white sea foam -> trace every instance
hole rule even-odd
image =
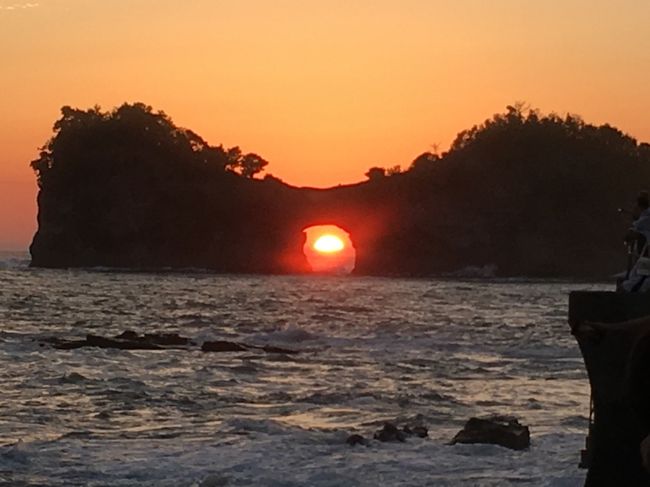
[[[273,343],[278,343],[291,344],[300,343],[317,340],[319,336],[304,329],[297,326],[288,326],[288,327],[267,333],[255,335],[253,339],[257,341]]]
[[[0,270],[13,270],[24,269],[28,267],[31,261],[28,253],[20,251],[0,251]]]
[[[580,354],[565,322],[566,293],[580,286],[567,283],[336,278],[188,276],[157,274],[111,274],[82,271],[24,270],[12,268],[0,271],[0,380],[4,386],[0,421],[0,485],[97,486],[315,486],[581,486],[585,473],[576,467],[586,431],[589,389]],[[41,337],[79,338],[88,333],[112,335],[128,329],[140,332],[177,332],[194,339],[222,339],[299,349],[301,354],[283,357],[258,351],[238,353],[204,353],[198,350],[126,351],[96,349],[58,350],[37,344]],[[446,445],[469,416],[492,413],[513,414],[532,429],[531,450],[517,453],[490,445]],[[349,447],[344,440],[353,432],[369,438],[386,421],[427,424],[430,437],[394,444],[371,441],[369,446]]]

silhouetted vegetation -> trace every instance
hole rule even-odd
[[[425,152],[413,160],[408,169],[372,167],[366,174],[367,182],[324,190],[294,188],[273,177],[252,179],[269,164],[256,154],[211,145],[193,132],[175,126],[168,116],[143,104],[124,105],[108,113],[96,108],[85,111],[64,107],[50,139],[33,165],[39,181],[39,229],[32,245],[33,264],[42,266],[205,267],[231,272],[293,272],[306,270],[300,230],[312,224],[337,224],[349,232],[356,245],[358,273],[416,275],[450,272],[469,266],[495,265],[501,275],[607,275],[625,265],[619,244],[627,223],[615,209],[631,203],[636,193],[650,183],[650,148],[609,125],[593,126],[574,116],[543,115],[520,105],[508,106],[505,112],[458,134],[447,153]]]
[[[382,167],[371,167],[365,174],[366,177],[370,180],[375,180],[380,179],[386,176],[386,169]]]

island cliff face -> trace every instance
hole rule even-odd
[[[350,233],[357,252],[355,273],[369,275],[421,276],[455,272],[469,266],[495,266],[497,276],[606,277],[626,266],[621,239],[630,219],[617,213],[617,207],[632,204],[637,193],[650,183],[650,147],[607,125],[596,127],[573,117],[543,116],[516,106],[460,134],[445,154],[422,153],[404,172],[371,170],[367,182],[327,189],[295,188],[271,176],[254,179],[267,163],[258,155],[210,145],[194,132],[175,126],[166,115],[142,104],[124,105],[110,112],[63,108],[52,138],[32,165],[39,179],[38,229],[31,247],[32,265],[41,267],[206,268],[221,272],[262,273],[298,273],[310,271],[302,250],[305,226],[334,223]]]

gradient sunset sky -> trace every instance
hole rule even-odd
[[[49,136],[62,104],[85,108],[98,104],[107,110],[126,101],[142,101],[168,113],[177,124],[194,130],[214,145],[239,146],[269,159],[268,172],[291,184],[323,187],[360,181],[369,166],[404,166],[435,143],[444,151],[457,133],[520,100],[546,112],[575,113],[592,123],[610,123],[642,141],[650,141],[650,0],[542,0],[41,0],[0,0],[0,248],[26,249],[36,226],[36,187],[29,163]]]

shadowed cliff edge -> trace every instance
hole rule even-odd
[[[544,115],[517,105],[458,135],[447,153],[423,153],[406,170],[370,168],[366,182],[327,189],[295,188],[272,176],[256,179],[268,164],[260,155],[211,145],[192,131],[177,127],[167,115],[141,103],[124,105],[109,112],[64,108],[50,139],[32,165],[39,180],[38,229],[30,248],[34,267],[206,268],[221,272],[264,273],[298,273],[310,271],[302,250],[305,226],[335,223],[350,234],[357,252],[355,274],[416,276],[449,273],[471,266],[496,266],[498,276],[603,277],[619,271],[626,264],[621,257],[621,237],[629,222],[615,211],[650,183],[650,145],[638,142],[609,125],[593,126],[574,116]]]

